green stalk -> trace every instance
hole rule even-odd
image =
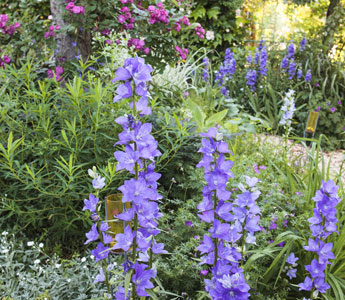
[[[103,262],[104,262],[103,270],[105,275],[105,280],[107,288],[108,294],[111,294],[111,290],[109,280],[109,276],[107,266],[107,262],[104,258]]]
[[[133,241],[133,253],[132,257],[133,263],[134,265],[136,261],[137,252],[136,254],[137,240],[136,234]],[[133,231],[137,232],[138,226],[138,217],[136,212],[135,211],[134,222],[134,226]],[[136,287],[134,283],[132,285],[132,290],[133,300],[136,300],[137,298]],[[135,164],[135,179],[138,180],[139,168],[139,166],[137,162]],[[135,118],[136,116],[136,111],[135,98],[133,94],[133,117]],[[137,144],[135,142],[134,146],[136,152],[137,150]],[[133,85],[133,92],[134,94],[135,88],[134,83]]]
[[[217,262],[218,258],[218,238],[214,238],[214,246],[215,252],[214,263],[213,265],[215,266]],[[218,199],[216,193],[216,191],[214,191],[214,207],[213,205],[214,213],[214,220],[218,219],[216,212],[216,210],[218,203]],[[216,157],[214,157],[214,165],[216,168],[216,164],[217,162]]]
[[[214,238],[214,247],[215,251],[214,266],[216,265],[218,258],[218,248],[217,250],[218,244],[218,239],[216,238]],[[215,211],[217,207],[218,201],[218,199],[216,195],[216,191],[214,191],[214,208],[213,206],[214,212],[214,219],[217,219],[217,216]]]

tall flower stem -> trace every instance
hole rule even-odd
[[[136,262],[136,258],[137,254],[136,252],[137,244],[137,240],[138,220],[138,216],[136,212],[134,214],[134,226],[133,230],[135,233],[135,235],[133,241],[133,257],[132,255],[133,264],[137,263]],[[138,162],[135,162],[135,168],[134,166],[135,175],[135,179],[138,180],[139,174],[139,167]],[[137,298],[136,287],[134,283],[132,286],[132,290],[133,300],[136,300]],[[133,117],[136,118],[136,111],[135,98],[133,95]],[[135,151],[139,150],[136,148],[138,148],[136,143],[134,143],[134,149]],[[133,84],[133,89],[135,89],[134,82]]]
[[[130,259],[124,265],[124,270],[127,274],[127,284],[130,280],[132,284],[130,299],[135,300],[151,296],[146,292],[155,286],[150,280],[156,276],[156,270],[148,269],[148,265],[144,263],[150,259],[148,255],[150,248],[156,254],[167,253],[162,243],[157,243],[155,239],[150,237],[159,233],[157,220],[161,217],[157,201],[163,197],[157,192],[157,181],[162,175],[154,171],[155,166],[154,158],[161,155],[160,151],[157,149],[158,143],[151,134],[152,124],[142,122],[141,118],[152,113],[151,109],[148,105],[149,94],[147,86],[147,82],[151,80],[152,67],[145,64],[142,58],[137,57],[125,59],[124,68],[119,68],[116,72],[116,78],[111,82],[125,81],[117,87],[114,102],[130,98],[131,114],[119,117],[114,121],[123,127],[124,131],[119,134],[119,140],[116,144],[125,145],[124,151],[115,151],[114,155],[118,162],[116,169],[118,171],[125,169],[135,176],[129,180],[125,180],[123,185],[118,188],[123,194],[122,202],[129,202],[132,207],[117,216],[121,220],[131,222],[131,226],[127,226],[122,233],[116,234],[114,249],[123,249],[128,252],[131,248]],[[120,285],[117,292],[117,299],[123,299],[123,294],[129,293]],[[150,265],[152,267],[152,257]]]
[[[108,293],[111,294],[111,287],[109,281],[108,267],[108,265],[106,260],[103,260],[103,265],[104,263],[103,269],[105,277],[105,280],[107,288]]]
[[[214,244],[214,248],[215,254],[214,259],[214,263],[213,265],[215,266],[217,262],[218,258],[218,238],[214,238],[213,242]],[[213,205],[214,213],[214,220],[218,219],[217,218],[216,210],[218,203],[218,199],[216,195],[216,191],[214,191],[214,207]]]

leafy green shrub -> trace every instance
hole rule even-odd
[[[244,28],[242,29],[238,27],[236,15],[236,10],[240,9],[244,1],[243,0],[229,1],[224,0],[214,1],[201,0],[192,2],[190,9],[191,11],[190,15],[192,20],[197,23],[199,23],[206,29],[206,36],[203,41],[199,41],[193,32],[187,32],[185,35],[185,39],[190,45],[190,41],[194,42],[191,49],[195,50],[203,46],[206,46],[211,49],[217,49],[217,51],[223,51],[230,45],[237,44],[241,44],[245,34]]]
[[[1,209],[2,223],[8,222],[21,228],[34,235],[41,232],[55,242],[69,240],[71,245],[81,243],[79,236],[86,223],[82,209],[82,199],[87,196],[89,188],[87,169],[95,165],[99,166],[101,174],[107,178],[109,194],[117,188],[109,186],[122,175],[115,174],[115,166],[111,161],[114,140],[117,130],[113,121],[120,111],[113,109],[112,100],[113,91],[111,85],[104,87],[99,80],[89,78],[85,80],[76,77],[70,82],[66,83],[66,88],[62,88],[53,80],[41,80],[38,67],[28,62],[19,68],[11,67],[1,71],[1,113],[0,125],[1,129],[0,160],[0,184],[2,192],[7,195],[2,203]]]

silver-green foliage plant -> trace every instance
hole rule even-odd
[[[98,286],[94,286],[93,282],[98,270],[94,262],[94,258],[88,254],[83,257],[78,256],[68,260],[59,259],[56,255],[48,256],[45,252],[46,246],[42,243],[38,243],[31,241],[24,243],[17,237],[4,230],[0,235],[0,294],[5,297],[11,297],[8,299],[23,300],[31,299],[66,300],[98,299],[103,296],[106,291]],[[114,269],[113,273],[119,267],[115,261],[113,263]]]

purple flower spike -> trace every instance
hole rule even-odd
[[[203,155],[201,162],[197,166],[198,168],[202,167],[205,171],[205,179],[208,183],[203,189],[203,200],[197,207],[200,213],[198,215],[201,220],[209,224],[209,231],[210,235],[205,235],[201,243],[196,249],[202,254],[200,265],[206,264],[211,266],[210,270],[213,276],[211,280],[207,279],[204,280],[206,290],[212,299],[238,299],[245,300],[249,299],[249,285],[244,281],[243,271],[239,266],[239,262],[242,258],[240,251],[232,245],[241,244],[241,237],[247,244],[255,244],[256,240],[254,232],[262,230],[258,224],[260,217],[260,208],[256,205],[255,200],[259,197],[260,192],[254,188],[258,180],[255,178],[246,178],[249,188],[254,192],[246,191],[242,183],[242,189],[243,194],[238,195],[235,200],[230,198],[231,194],[227,187],[228,180],[234,176],[230,170],[234,162],[226,161],[224,153],[229,153],[227,142],[222,141],[223,136],[215,126],[207,131],[209,132],[200,134],[203,138],[201,142],[202,146],[199,150]],[[205,276],[208,270],[204,270],[200,273]]]
[[[316,252],[318,258],[313,260],[310,265],[305,266],[306,269],[310,274],[313,280],[310,284],[308,276],[305,282],[300,284],[300,289],[309,290],[310,286],[315,288],[319,293],[325,293],[330,287],[325,281],[325,273],[328,264],[332,263],[328,260],[335,259],[335,257],[332,251],[333,243],[327,243],[325,242],[328,236],[334,232],[338,233],[336,223],[338,223],[336,205],[341,201],[337,196],[337,187],[332,180],[326,182],[322,181],[321,189],[317,191],[315,196],[313,199],[316,204],[316,208],[313,209],[314,215],[308,219],[312,236],[317,237],[315,240],[309,238],[308,245],[303,247],[304,249],[311,252]]]

